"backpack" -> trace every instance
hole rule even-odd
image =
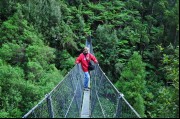
[[[91,60],[88,64],[88,70],[90,71],[95,69],[95,67],[91,62]],[[85,57],[87,62],[88,62],[86,56]]]
[[[90,71],[95,69],[95,67],[91,62],[90,60],[88,67],[88,71],[89,69]]]

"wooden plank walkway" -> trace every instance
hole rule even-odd
[[[81,114],[81,118],[90,118],[90,90],[86,91],[84,91],[83,101]]]

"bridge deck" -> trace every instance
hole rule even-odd
[[[88,91],[84,91],[83,101],[81,114],[81,118],[90,118],[90,90]]]

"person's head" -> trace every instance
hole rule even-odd
[[[89,48],[88,47],[84,47],[83,54],[87,54],[89,52]]]

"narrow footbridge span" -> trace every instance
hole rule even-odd
[[[25,118],[82,118],[80,117],[85,118],[83,117],[90,118],[140,118],[139,114],[133,108],[124,97],[123,94],[118,91],[105,74],[102,70],[100,66],[97,64],[95,64],[95,70],[91,71],[90,74],[91,89],[88,91],[84,91],[83,88],[83,84],[84,74],[81,68],[80,64],[74,66],[61,82],[50,92],[34,107],[26,114],[22,117]],[[86,46],[90,48],[90,52],[94,55],[93,50],[91,39],[90,39],[86,41]],[[88,112],[88,114],[86,115],[82,115],[82,112]]]

